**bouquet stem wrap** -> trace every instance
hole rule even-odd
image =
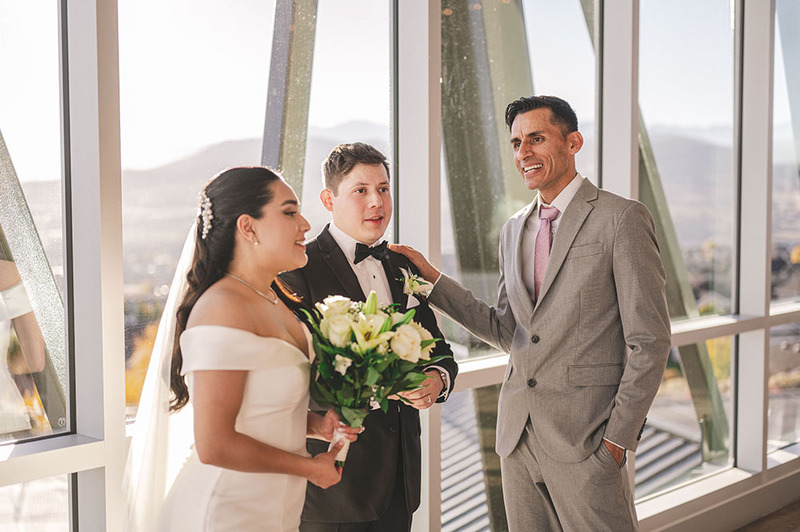
[[[336,456],[335,461],[336,466],[343,467],[348,453],[351,442],[346,438],[343,432],[336,430],[330,443],[329,450],[337,443],[340,441],[343,442],[343,446],[339,451]]]

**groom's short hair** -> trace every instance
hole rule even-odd
[[[535,109],[544,108],[550,109],[551,113],[551,123],[561,128],[563,137],[565,137],[572,132],[578,131],[578,122],[576,114],[568,102],[555,96],[532,96],[530,97],[522,97],[510,103],[507,107],[505,117],[506,124],[510,130],[516,116]]]
[[[331,191],[334,195],[338,195],[338,188],[342,181],[353,169],[358,164],[376,165],[381,164],[385,168],[388,178],[390,174],[387,159],[381,152],[371,145],[360,142],[340,144],[333,149],[322,163],[323,183],[325,188]]]

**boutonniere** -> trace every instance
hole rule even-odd
[[[433,288],[433,284],[423,279],[416,274],[412,274],[400,267],[400,270],[403,275],[403,291],[406,295],[421,297],[422,299],[427,298]]]

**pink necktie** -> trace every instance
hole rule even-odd
[[[546,207],[542,206],[540,209],[541,220],[535,243],[534,268],[534,277],[535,295],[537,300],[548,263],[552,241],[551,221],[559,215],[560,211],[554,207]]]

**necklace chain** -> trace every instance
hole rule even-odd
[[[277,294],[274,293],[270,287],[270,289],[273,293],[273,298],[264,293],[260,291],[248,282],[233,274],[226,271],[225,275],[228,276],[250,288],[257,294],[271,303],[277,305],[279,300]]]

